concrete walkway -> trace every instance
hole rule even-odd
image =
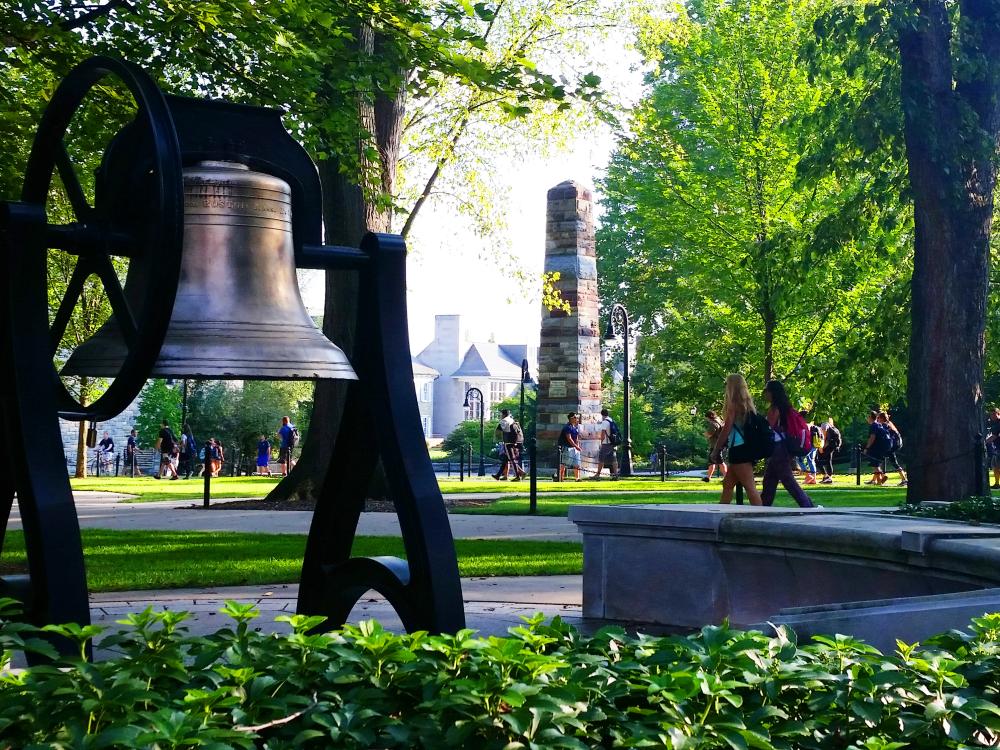
[[[262,632],[288,632],[287,624],[274,622],[275,616],[294,613],[298,591],[297,583],[272,586],[222,587],[214,589],[123,592],[90,595],[92,622],[114,631],[122,627],[115,622],[130,612],[139,611],[146,607],[188,611],[192,616],[187,623],[192,634],[206,634],[231,622],[219,612],[226,600],[255,603],[262,613],[254,625]],[[462,581],[467,626],[485,635],[505,636],[509,628],[522,624],[522,617],[540,612],[549,617],[558,615],[575,626],[581,624],[581,576],[542,576],[509,578],[469,578]],[[371,593],[361,599],[352,611],[348,622],[356,623],[365,619],[376,619],[388,629],[400,632],[404,630],[395,612],[380,595]]]
[[[236,509],[206,509],[190,501],[161,501],[145,503],[121,503],[124,496],[111,493],[77,491],[74,496],[81,527],[130,530],[158,530],[229,531],[306,534],[313,515],[311,511],[271,511]],[[452,514],[449,518],[454,538],[578,542],[581,538],[574,525],[565,518],[547,517],[468,515]],[[357,534],[368,536],[400,536],[397,517],[394,513],[366,512],[361,517]],[[21,529],[21,520],[15,503],[8,528]],[[225,505],[227,500],[214,500],[213,505]]]

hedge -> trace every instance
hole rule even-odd
[[[621,629],[604,629],[586,638],[557,618],[545,624],[539,614],[504,638],[481,638],[466,630],[455,635],[391,634],[372,621],[326,634],[309,634],[320,618],[283,615],[289,634],[264,636],[254,630],[255,608],[230,602],[224,610],[234,624],[203,638],[186,633],[183,613],[145,611],[128,617],[124,631],[106,637],[102,645],[120,655],[94,664],[75,658],[4,674],[0,680],[0,748],[507,748],[842,748],[846,750],[934,749],[997,746],[1000,716],[997,703],[1000,614],[974,619],[968,632],[953,631],[916,646],[900,644],[896,655],[885,655],[857,640],[835,635],[799,647],[790,632],[780,629],[775,637],[711,625],[688,637],[627,636]],[[12,621],[10,601],[0,605],[0,647],[5,666],[14,649],[55,655],[38,629]],[[44,628],[82,645],[100,632],[97,627],[61,626]]]

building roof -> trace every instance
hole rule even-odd
[[[411,359],[412,370],[414,375],[419,375],[435,377],[439,377],[441,373],[435,369],[420,362],[415,359]]]
[[[450,376],[454,378],[488,377],[519,382],[521,375],[521,363],[520,359],[515,360],[511,355],[513,349],[526,349],[526,347],[507,346],[490,343],[472,343],[466,353],[459,368]]]

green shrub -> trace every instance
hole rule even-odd
[[[617,629],[605,629],[586,639],[557,618],[545,625],[539,615],[504,638],[479,638],[467,630],[452,636],[392,635],[371,621],[328,634],[309,635],[319,618],[279,617],[291,626],[289,635],[261,635],[252,628],[253,606],[229,603],[224,611],[236,624],[206,637],[187,636],[180,613],[145,611],[127,618],[127,629],[102,643],[121,655],[94,665],[71,659],[0,677],[0,747],[151,748],[400,748],[404,747],[529,748],[662,747],[689,750],[696,748],[841,748],[845,750],[939,749],[996,746],[1000,721],[997,692],[1000,669],[1000,614],[974,620],[970,632],[950,632],[919,647],[903,646],[891,657],[848,637],[820,638],[800,648],[784,630],[775,637],[711,626],[690,637],[630,637]],[[0,621],[0,647],[6,660],[13,649],[49,651],[35,628]],[[46,627],[82,645],[98,628]]]
[[[895,514],[930,518],[965,521],[972,523],[979,523],[1000,524],[1000,498],[988,497],[973,497],[945,504],[926,505],[922,504],[905,504],[900,506]]]

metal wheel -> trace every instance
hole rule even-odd
[[[105,393],[92,404],[84,406],[68,391],[53,367],[53,379],[60,416],[70,419],[102,421],[122,411],[138,394],[156,360],[170,319],[179,274],[183,231],[183,191],[180,149],[171,114],[162,92],[145,72],[124,62],[104,57],[93,57],[74,68],[60,84],[44,114],[35,137],[25,175],[21,201],[46,206],[54,174],[59,175],[75,219],[68,225],[46,225],[45,248],[62,250],[77,257],[64,297],[50,316],[49,340],[41,343],[54,358],[88,278],[95,275],[100,281],[129,352],[122,367]],[[129,89],[138,109],[133,121],[108,144],[95,182],[93,206],[88,200],[66,146],[65,135],[89,91],[110,76],[117,77]],[[111,259],[115,257],[128,258],[128,273],[123,286]],[[46,293],[47,278],[15,280]],[[18,320],[10,321],[17,336]]]

